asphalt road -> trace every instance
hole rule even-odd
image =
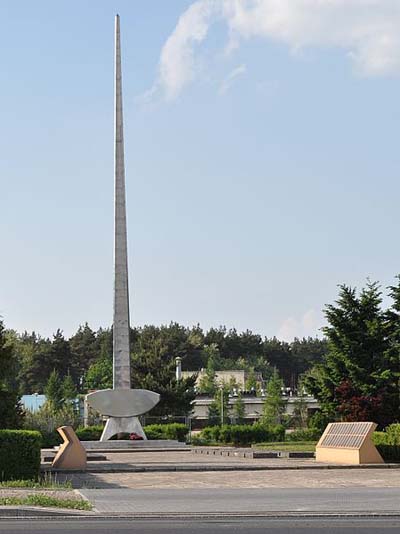
[[[105,534],[175,534],[220,534],[224,533],[235,534],[248,534],[259,533],[282,534],[288,533],[305,534],[394,534],[398,534],[400,530],[400,519],[374,519],[356,520],[352,519],[342,520],[331,519],[327,520],[316,519],[270,520],[266,519],[248,520],[225,520],[195,521],[166,520],[162,521],[146,520],[76,520],[61,521],[53,520],[38,520],[30,521],[22,520],[10,521],[4,519],[0,520],[0,533],[19,534],[23,532],[30,534],[45,534],[49,533],[62,534],[92,533]]]
[[[348,512],[353,513],[391,513],[400,514],[400,488],[381,488],[289,489],[272,488],[254,489],[224,489],[199,489],[92,489],[80,490],[93,504],[98,512],[104,514],[157,514],[220,514],[234,514],[239,516],[248,513],[307,513],[323,512],[336,513]]]

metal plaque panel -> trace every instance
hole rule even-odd
[[[322,447],[350,449],[360,449],[360,448],[371,432],[375,430],[377,424],[370,422],[357,422],[355,423],[332,423],[330,427],[322,437],[317,446]]]

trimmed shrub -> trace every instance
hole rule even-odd
[[[101,425],[93,425],[95,426],[80,427],[76,429],[76,433],[80,441],[98,441],[100,438],[103,431],[103,426]]]
[[[285,431],[283,425],[271,425],[256,424],[252,425],[235,425],[230,427],[230,441],[235,445],[248,445],[261,442],[270,442],[283,440]]]
[[[42,440],[41,435],[38,431],[16,430],[0,430],[0,480],[25,479],[37,479],[39,475],[40,465],[40,455]]]
[[[52,448],[61,444],[63,440],[62,439],[60,435],[57,431],[58,430],[54,430],[49,432],[45,431],[39,431],[42,437],[42,448]]]
[[[173,423],[169,424],[158,424],[145,426],[144,430],[149,440],[154,439],[169,439],[181,441],[185,441],[188,431],[187,425],[182,424]],[[80,441],[98,441],[100,438],[103,431],[103,425],[92,425],[94,426],[82,427],[78,427],[75,431]],[[62,443],[62,438],[56,430],[50,432],[42,431],[43,448],[51,448]],[[125,435],[124,439],[129,439],[129,434]]]
[[[384,443],[375,443],[377,449],[381,455],[385,462],[400,462],[400,445],[392,445]]]
[[[373,437],[373,441],[375,445],[382,457],[386,462],[400,462],[400,424],[392,424],[387,427],[385,432],[374,432]]]
[[[300,429],[290,433],[286,434],[286,441],[296,442],[297,441],[318,441],[322,434],[320,430],[316,428],[308,428],[306,429]]]
[[[385,430],[387,437],[388,444],[396,445],[400,445],[400,424],[396,423],[398,424],[392,424],[388,426]]]
[[[210,427],[206,427],[199,433],[198,438],[202,440],[202,441],[214,443],[219,441],[221,428],[220,426],[208,426]]]
[[[166,424],[158,424],[148,425],[144,427],[144,431],[146,435],[149,440],[166,439],[176,440],[182,442],[186,442],[186,437],[188,433],[188,428],[185,424],[179,423],[170,423]]]
[[[231,443],[235,445],[249,445],[255,443],[262,442],[283,441],[285,431],[283,425],[266,425],[259,423],[251,425],[225,425],[221,427],[207,427],[203,429],[199,437],[200,439],[210,443],[217,442],[225,444]]]
[[[209,445],[209,442],[197,434],[192,434],[191,439],[191,445],[194,446],[205,446]]]

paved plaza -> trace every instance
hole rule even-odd
[[[127,452],[105,452],[106,460],[88,462],[87,472],[125,472],[178,471],[245,470],[304,469],[328,468],[326,464],[316,462],[313,458],[298,459],[288,458],[245,458],[238,456],[229,456],[194,454],[190,449],[181,451],[171,451],[167,450],[152,452],[143,451]],[[387,470],[398,467],[400,468],[400,464],[384,464],[379,467]],[[360,466],[345,466],[338,464],[334,468],[360,469]],[[41,464],[45,469],[50,468],[50,462]]]
[[[217,489],[204,488],[200,489],[127,489],[123,490],[107,489],[88,489],[80,490],[93,504],[98,512],[105,514],[113,514],[124,513],[154,516],[167,514],[188,515],[206,514],[219,516],[224,515],[231,517],[253,514],[267,515],[277,513],[294,514],[315,513],[400,514],[400,488],[378,488],[294,489],[271,488],[257,489]]]
[[[177,452],[166,451],[158,452],[106,453],[107,461],[88,462],[88,471],[84,473],[56,473],[57,480],[70,480],[75,488],[95,488],[99,489],[126,488],[137,489],[142,488],[177,489],[222,488],[341,488],[400,488],[400,464],[392,466],[364,467],[328,466],[316,463],[314,459],[258,459],[229,456],[197,455],[188,450]]]
[[[323,469],[315,470],[233,471],[189,472],[111,473],[79,473],[71,475],[59,475],[59,479],[67,478],[72,481],[74,488],[134,488],[138,489],[155,488],[172,489],[195,488],[333,488],[357,487],[372,488],[400,488],[400,469],[392,470],[384,469],[330,470]]]

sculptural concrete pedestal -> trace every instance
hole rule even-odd
[[[100,441],[106,441],[116,434],[121,433],[136,433],[144,439],[147,439],[139,420],[138,416],[147,412],[157,404],[160,398],[159,394],[143,389],[133,389],[118,388],[112,389],[102,390],[88,394],[86,398],[89,404],[97,411],[104,415],[109,416],[102,434]]]
[[[134,433],[142,437],[143,440],[148,440],[145,434],[138,418],[133,416],[129,417],[109,417],[107,421],[100,439],[100,441],[104,441],[108,440],[113,436],[120,433],[125,433],[129,434]]]

